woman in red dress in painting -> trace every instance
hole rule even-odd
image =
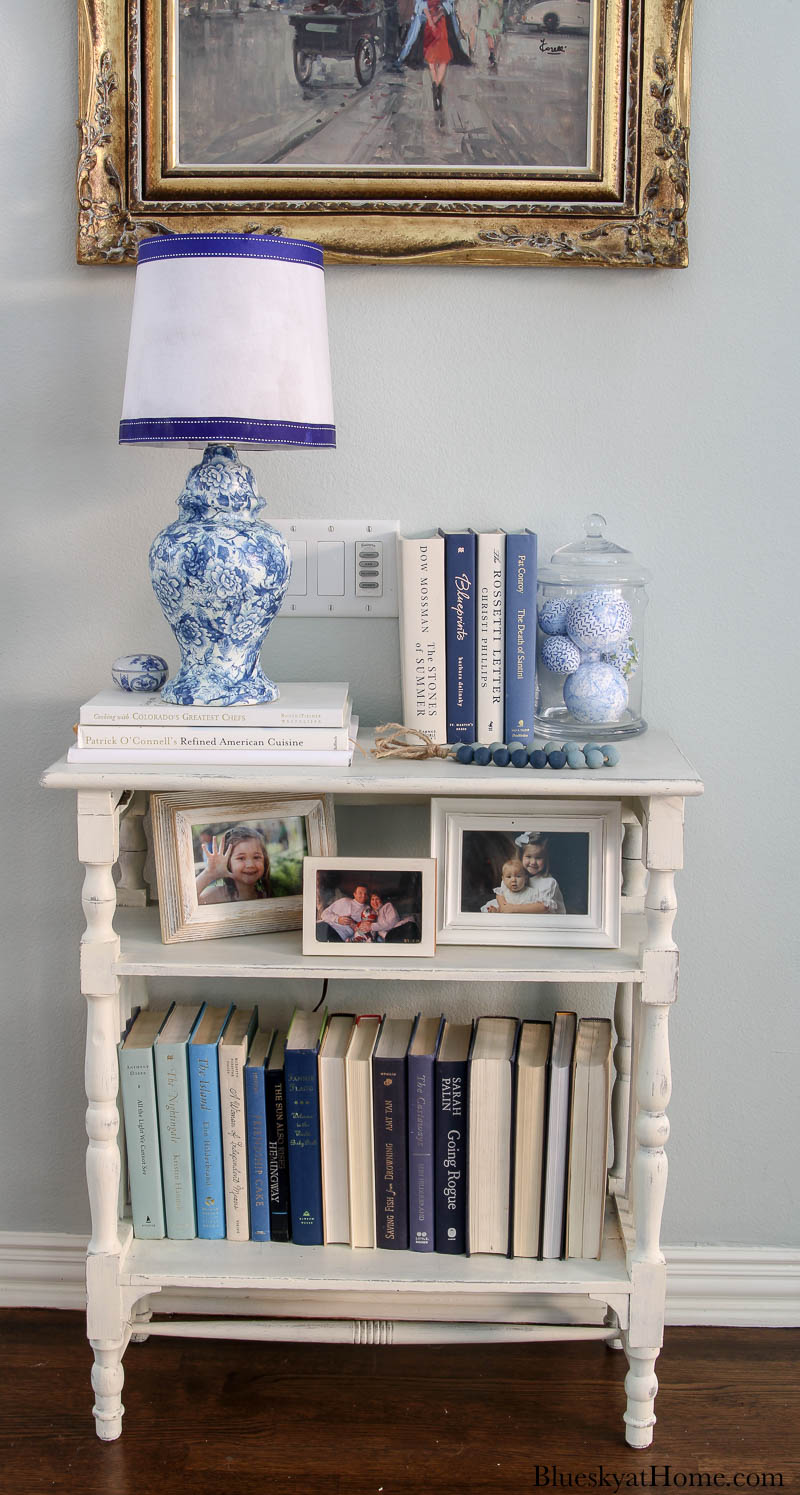
[[[434,109],[441,112],[443,84],[449,63],[470,66],[471,60],[463,43],[455,10],[455,0],[416,0],[414,16],[404,45],[397,62],[413,68],[428,66],[431,74]]]

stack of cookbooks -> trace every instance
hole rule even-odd
[[[358,717],[353,715],[349,684],[342,682],[294,682],[279,684],[279,699],[268,704],[220,706],[170,705],[157,694],[138,694],[110,686],[81,706],[76,741],[66,756],[71,763],[125,762],[143,764],[195,763],[212,765],[239,764],[274,766],[351,766],[358,729]]]

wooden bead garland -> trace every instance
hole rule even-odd
[[[586,767],[591,770],[618,765],[620,753],[613,744],[599,744],[590,740],[582,746],[573,739],[560,744],[551,742],[541,749],[518,742],[484,744],[476,743],[448,744],[456,760],[463,764],[475,763],[482,767],[492,763],[496,766],[522,768],[529,766],[537,770],[548,767],[557,771],[567,766],[574,770]]]

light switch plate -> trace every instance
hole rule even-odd
[[[398,617],[398,598],[396,537],[400,528],[398,520],[351,520],[311,521],[270,515],[269,520],[284,536],[293,553],[293,572],[288,591],[280,611],[279,617]]]

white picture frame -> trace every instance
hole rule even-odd
[[[383,960],[410,957],[432,957],[435,952],[436,864],[435,858],[308,856],[304,864],[303,899],[303,954],[350,959]],[[396,922],[382,936],[377,921],[367,929],[367,916],[373,891],[398,915]],[[334,904],[354,903],[353,895],[362,885],[368,894],[361,906],[364,910],[357,924],[351,911],[342,908],[330,924],[320,917],[324,911],[330,912]],[[402,933],[416,925],[413,939]],[[333,923],[350,931],[346,936]],[[332,932],[322,937],[322,926]]]
[[[302,862],[307,855],[325,855],[337,850],[333,796],[217,795],[213,797],[187,793],[152,793],[151,800],[154,857],[159,896],[162,942],[173,943],[300,928],[302,921]],[[268,863],[255,896],[239,898],[234,878],[221,878],[198,891],[208,856],[200,857],[203,841],[216,842],[215,851],[229,859],[233,851],[227,844],[237,827],[252,828],[252,841],[260,840]],[[292,888],[287,892],[275,891],[276,882]]]
[[[443,944],[618,948],[621,934],[621,813],[619,803],[605,801],[433,798],[431,802],[431,850],[438,863],[436,941]],[[523,883],[512,891],[502,879],[502,867],[522,854],[517,838],[526,836],[537,845],[541,869],[541,836],[550,865],[532,877],[530,868],[508,873],[511,885]],[[514,898],[519,912],[490,912],[487,905],[500,903],[497,888]],[[527,891],[535,888],[548,911],[524,912]],[[557,911],[559,899],[565,911]]]

